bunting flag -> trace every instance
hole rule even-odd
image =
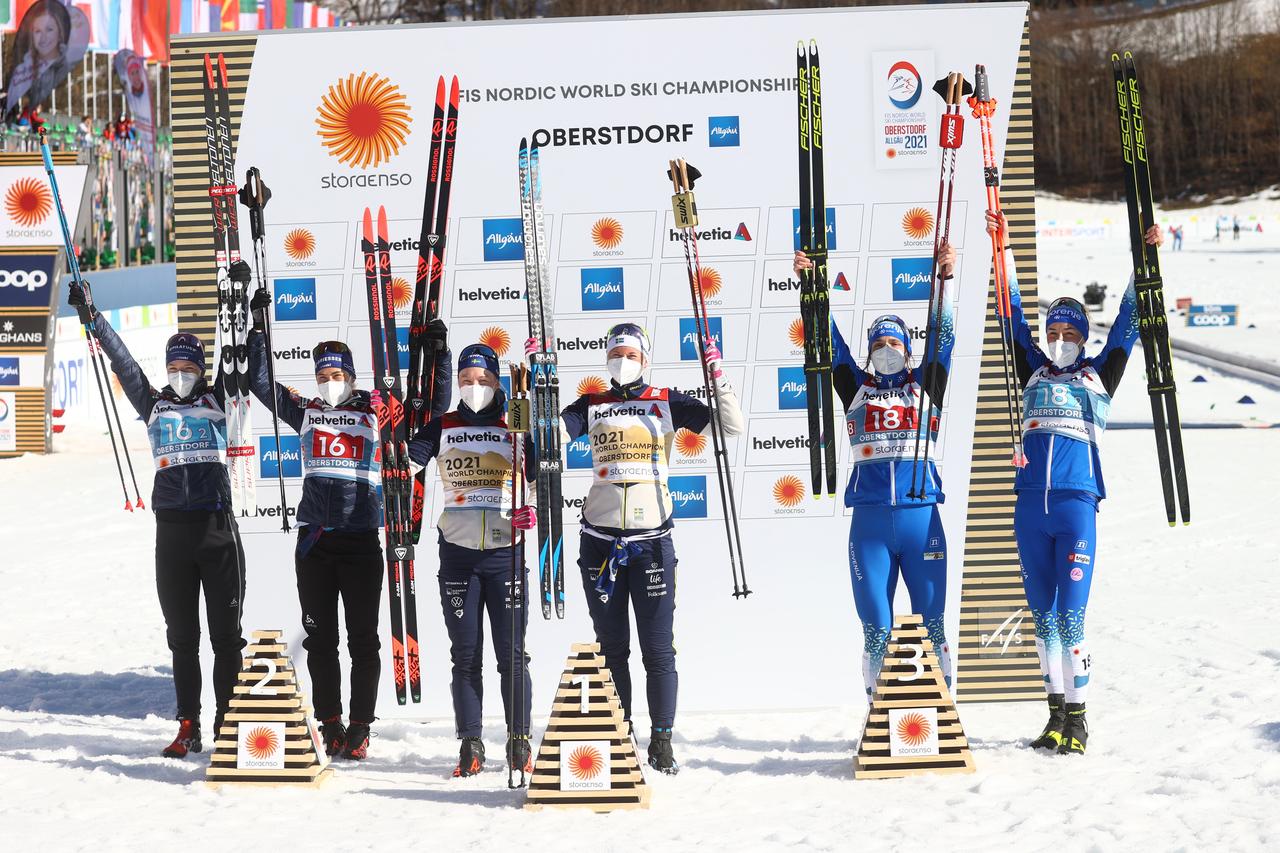
[[[220,11],[220,27],[221,31],[235,31],[239,30],[240,8],[239,0],[222,0]]]
[[[289,19],[293,28],[302,28],[306,26],[304,18],[304,4],[299,0],[285,0],[290,8],[290,15]]]
[[[239,0],[239,29],[246,30],[253,30],[261,28],[261,22],[259,16],[259,5],[258,0]]]

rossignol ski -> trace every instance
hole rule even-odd
[[[946,104],[940,126],[941,163],[934,233],[933,262],[923,358],[920,366],[919,397],[915,425],[916,430],[912,481],[907,497],[922,500],[928,493],[930,444],[936,425],[936,415],[944,401],[932,399],[928,389],[936,386],[934,380],[944,306],[945,289],[939,262],[939,255],[943,245],[949,242],[957,150],[962,146],[964,118],[960,111],[961,100],[972,93],[972,88],[960,72],[953,72],[938,81],[933,88]]]
[[[443,270],[448,211],[453,169],[459,99],[459,83],[456,76],[452,78],[446,103],[445,77],[440,76],[437,85],[414,295],[410,320],[407,394],[409,435],[413,434],[430,420],[435,389],[436,344],[425,337],[427,324],[438,317]],[[424,517],[426,471],[422,468],[413,479],[411,503],[411,539],[416,544],[419,540]]]
[[[516,527],[515,514],[524,504],[525,489],[522,482],[525,472],[525,437],[533,427],[529,396],[529,368],[520,363],[510,363],[509,368],[511,392],[507,407],[506,425],[512,448],[512,482],[511,564],[508,587],[511,636],[509,655],[508,738],[508,788],[526,788],[527,782],[524,762],[519,763],[519,783],[515,778],[517,769],[514,752],[511,747],[519,737],[527,742],[529,735],[517,721],[522,721],[525,702],[524,655],[527,626],[527,599],[524,583],[525,532]]]
[[[248,317],[247,296],[244,286],[231,280],[228,274],[229,265],[240,260],[238,221],[231,133],[227,67],[224,56],[207,54],[204,58],[205,78],[205,121],[210,181],[208,190],[213,214],[213,237],[219,299],[217,344],[227,401],[227,461],[234,510],[243,517],[256,514],[255,455],[252,437],[247,348]]]
[[[818,48],[812,39],[806,52],[803,41],[797,45],[799,189],[799,247],[814,264],[813,268],[801,272],[800,305],[804,336],[804,362],[812,492],[816,499],[823,493],[825,464],[825,494],[834,497],[837,483],[836,449],[827,255],[827,210],[825,205],[821,89]]]
[[[530,357],[532,371],[534,444],[537,452],[537,481],[540,598],[544,619],[550,619],[553,603],[557,617],[564,618],[563,528],[561,480],[562,470],[559,410],[559,380],[548,264],[547,238],[542,210],[538,146],[531,149],[522,137],[518,154],[518,166],[526,290],[530,337],[536,342],[537,349]]]
[[[696,228],[698,221],[696,202],[692,190],[701,173],[681,159],[669,161],[668,175],[675,190],[672,200],[674,224],[681,234],[691,295],[700,365],[702,369],[703,385],[710,413],[710,421],[719,490],[725,526],[735,598],[751,595],[745,575],[745,563],[741,541],[731,469],[727,454],[727,442],[714,383],[705,358],[707,346],[712,340],[702,285],[702,275],[698,253]]]
[[[1003,375],[1012,451],[1011,465],[1023,467],[1027,464],[1022,443],[1022,394],[1015,364],[1014,329],[1011,308],[1011,300],[1006,267],[1005,243],[1002,231],[996,228],[992,235],[994,297],[1001,341]],[[1001,213],[998,169],[991,126],[991,117],[996,111],[996,101],[990,95],[988,76],[984,65],[975,65],[974,95],[969,97],[968,103],[979,124],[983,154],[983,170],[988,210],[997,214]]]
[[[1180,504],[1182,523],[1190,524],[1189,494],[1163,292],[1157,247],[1146,243],[1144,234],[1155,222],[1155,217],[1140,88],[1132,53],[1111,54],[1118,114],[1140,339],[1142,347],[1153,420],[1166,516],[1170,526],[1175,525]]]

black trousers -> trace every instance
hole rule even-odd
[[[316,717],[322,720],[342,715],[341,676],[338,652],[338,599],[342,598],[348,650],[351,660],[351,687],[350,720],[368,723],[373,722],[381,667],[378,627],[380,602],[385,567],[377,530],[350,533],[326,531],[314,539],[307,527],[299,529],[299,546],[295,554],[298,591],[306,637],[303,644],[306,651]]]
[[[199,597],[203,586],[207,620],[214,657],[213,678],[217,713],[227,710],[241,665],[241,651],[247,645],[242,635],[241,620],[245,590],[244,555],[235,519],[227,512],[158,510],[157,515],[156,563],[156,587],[166,626],[167,644],[171,651],[178,718],[200,719],[202,679],[199,657],[200,636]]]

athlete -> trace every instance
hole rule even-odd
[[[893,623],[893,600],[900,573],[910,595],[912,610],[920,615],[949,685],[951,662],[944,622],[947,576],[947,545],[937,506],[946,499],[933,460],[917,463],[917,425],[922,384],[929,397],[928,437],[936,440],[954,343],[954,324],[949,286],[955,259],[954,249],[944,243],[939,252],[939,266],[943,277],[942,320],[937,332],[934,368],[925,376],[912,367],[913,351],[910,329],[902,319],[891,314],[878,317],[867,330],[868,360],[859,366],[835,323],[831,323],[833,384],[845,410],[846,427],[853,451],[853,471],[845,491],[845,506],[853,508],[849,542],[849,558],[855,605],[864,633],[862,666],[865,690],[870,697],[882,667]],[[793,267],[797,276],[814,265],[811,259],[797,251]]]
[[[212,387],[205,381],[206,360],[203,344],[197,336],[181,332],[170,337],[164,350],[168,385],[157,391],[103,315],[97,311],[87,290],[72,282],[68,303],[90,313],[96,334],[127,397],[146,425],[156,469],[151,504],[156,516],[156,584],[171,653],[179,732],[162,754],[178,759],[202,750],[199,596],[203,588],[210,641],[214,653],[215,737],[220,729],[240,671],[243,640],[241,621],[245,591],[244,553],[232,507],[230,483],[226,464],[226,395],[221,370]]]
[[[378,532],[383,523],[379,413],[386,408],[357,387],[352,352],[343,341],[322,341],[312,349],[318,397],[308,400],[278,382],[273,390],[280,418],[299,434],[304,481],[296,517],[298,525],[295,566],[315,712],[328,755],[360,760],[366,758],[371,725],[374,720],[381,663],[378,623],[384,564]],[[434,416],[447,408],[451,384],[450,357],[444,345],[446,329],[438,319],[427,328],[428,337],[439,342],[435,379]],[[254,394],[269,407],[273,392],[268,377],[266,349],[262,335],[250,339],[250,382]],[[349,725],[343,725],[338,648],[338,601],[341,597],[351,669]],[[250,304],[256,322],[271,305],[271,294],[260,291]]]
[[[634,611],[639,642],[647,679],[647,696],[652,728],[648,752],[649,765],[669,775],[678,771],[671,744],[678,685],[673,637],[677,561],[671,539],[673,506],[668,489],[668,460],[676,432],[682,428],[696,434],[709,429],[711,412],[706,403],[680,391],[648,384],[652,348],[646,330],[632,322],[611,327],[606,342],[607,369],[612,379],[609,391],[584,395],[564,409],[561,415],[569,439],[589,435],[595,473],[582,513],[579,566],[596,637],[613,676],[628,722],[631,718],[630,637],[628,598]],[[739,402],[720,366],[721,354],[713,341],[707,341],[704,350],[726,436],[743,434],[745,423]]]
[[[527,620],[526,576],[520,532],[537,527],[535,508],[527,503],[513,514],[512,445],[505,420],[506,398],[500,383],[498,357],[491,347],[477,343],[463,349],[457,362],[460,403],[457,409],[427,423],[408,443],[412,461],[424,467],[434,456],[444,485],[444,508],[438,524],[440,553],[439,588],[442,609],[451,644],[452,674],[451,687],[460,754],[454,777],[468,777],[481,772],[485,759],[482,724],[484,618],[488,612],[508,727],[507,758],[510,768],[532,772],[529,738],[531,685],[524,645]],[[526,470],[534,452],[532,438],[525,433],[522,470]],[[511,706],[513,678],[522,679],[518,707]],[[520,560],[517,585],[511,589],[513,555]],[[519,658],[513,674],[512,658]]]
[[[1068,297],[1054,300],[1045,317],[1045,346],[1039,347],[1023,313],[1012,255],[1007,262],[1014,333],[1015,365],[1023,390],[1023,441],[1027,464],[1016,473],[1015,534],[1019,550],[1024,588],[1034,621],[1037,652],[1048,693],[1049,721],[1031,747],[1083,755],[1089,737],[1084,705],[1091,674],[1091,657],[1084,633],[1085,614],[1096,557],[1096,513],[1105,493],[1098,442],[1106,426],[1111,402],[1139,334],[1134,284],[1131,278],[1105,343],[1097,354],[1086,358],[1084,351],[1090,332],[1089,318],[1082,304]],[[986,212],[987,230],[1002,229],[1008,247],[1007,223],[1002,213]],[[1146,243],[1158,246],[1164,241],[1159,226],[1153,225],[1145,234]]]

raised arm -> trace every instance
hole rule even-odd
[[[91,305],[87,307],[92,313],[94,331],[118,378],[127,398],[138,414],[144,421],[148,418],[158,398],[158,393],[151,385],[144,372],[104,316]],[[78,287],[72,283],[72,288]]]
[[[833,353],[832,357],[833,386],[843,405],[843,410],[847,411],[853,400],[859,386],[865,383],[869,377],[869,373],[857,364],[834,319],[829,322]]]
[[[1005,250],[1003,261],[1008,284],[1013,333],[1015,368],[1020,382],[1025,386],[1033,373],[1050,361],[1038,345],[1025,316],[1021,303],[1014,256],[1009,244],[1007,220],[1002,212],[998,214],[991,211],[986,211],[986,227],[989,232],[994,232],[997,227],[1003,229]]]
[[[272,389],[267,366],[267,359],[272,357],[266,350],[265,336],[260,329],[252,329],[248,335],[249,355],[249,381],[252,392],[266,407],[271,408],[273,393],[280,418],[296,431],[300,430],[305,412],[305,404],[303,400],[278,381]]]

